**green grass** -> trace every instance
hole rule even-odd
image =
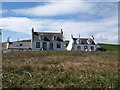
[[[17,41],[20,42],[31,42],[31,40],[20,40],[22,41]]]
[[[52,88],[118,88],[120,85],[120,83],[118,79],[118,51],[114,45],[103,45],[109,50],[105,52],[97,51],[90,52],[70,51],[34,51],[18,52],[4,53],[3,56],[3,88]]]
[[[100,43],[97,44],[104,48],[110,51],[118,51],[118,49],[120,46],[120,45],[107,44],[100,44],[102,43],[98,44]]]

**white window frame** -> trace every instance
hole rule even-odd
[[[52,40],[57,40],[57,36],[55,35],[54,34]]]
[[[39,37],[39,39],[43,40],[45,38],[44,34],[40,34]],[[40,37],[43,36],[43,38]]]
[[[93,46],[90,46],[90,48],[93,52],[94,49],[95,51],[95,47]],[[94,48],[92,50],[91,47],[92,47]]]
[[[82,50],[81,49],[81,46],[77,46],[77,51],[78,50]],[[80,47],[79,49],[78,47],[79,47]]]
[[[40,42],[36,42],[35,46],[36,48],[40,48]],[[37,43],[39,43],[39,47],[37,47]]]
[[[61,44],[59,41],[56,45],[57,45],[57,48],[61,48]],[[58,47],[59,45],[60,47]]]

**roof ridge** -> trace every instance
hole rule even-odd
[[[35,32],[38,33],[54,33],[57,34],[55,33],[59,34],[57,33],[62,34],[60,32]]]

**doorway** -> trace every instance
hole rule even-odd
[[[42,46],[43,50],[47,50],[47,42],[43,42]]]
[[[53,50],[53,43],[50,43],[49,49],[52,50]]]

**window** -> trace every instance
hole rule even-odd
[[[81,40],[79,39],[75,42],[77,42],[77,44],[81,44]]]
[[[45,37],[42,33],[39,37],[42,41]]]
[[[77,46],[77,49],[80,50],[81,50],[81,46]]]
[[[95,44],[94,40],[93,42],[92,40],[92,44]]]
[[[20,46],[22,46],[22,43],[20,43]]]
[[[88,39],[87,42],[88,44],[92,44],[91,41],[91,39]]]
[[[57,43],[57,48],[61,48],[61,44],[59,43]]]
[[[57,40],[57,36],[53,36],[53,40]]]
[[[84,49],[88,49],[88,46],[84,46]]]
[[[83,42],[81,42],[81,44],[86,44]]]
[[[36,48],[40,48],[40,42],[36,42]]]
[[[94,46],[91,46],[91,50],[94,50]]]

